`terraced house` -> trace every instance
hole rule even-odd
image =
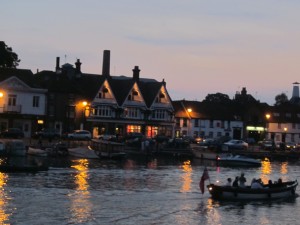
[[[60,67],[60,61],[57,57],[55,71],[44,71],[38,72],[35,76],[37,83],[42,87],[48,90],[47,95],[47,113],[48,117],[46,122],[47,126],[56,128],[62,132],[66,132],[76,129],[87,129],[93,132],[93,136],[104,134],[117,134],[122,136],[132,132],[137,132],[142,133],[147,137],[153,137],[158,134],[172,136],[174,124],[174,111],[171,100],[166,87],[166,83],[163,79],[160,83],[152,78],[140,78],[140,70],[138,66],[134,67],[132,77],[122,76],[114,76],[110,75],[110,50],[104,50],[103,59],[102,75],[81,73],[81,63],[79,59],[75,64],[75,68],[69,64],[65,64]]]

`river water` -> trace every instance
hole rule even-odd
[[[204,167],[208,168],[211,183],[218,181],[225,183],[228,176],[234,178],[244,171],[248,184],[253,177],[261,177],[265,183],[268,179],[276,180],[280,177],[284,180],[299,179],[300,162],[264,162],[261,168],[241,168],[217,167],[212,161],[163,159],[129,159],[122,161],[117,161],[77,159],[48,159],[49,171],[34,174],[12,173],[0,173],[0,224],[25,225],[110,224],[130,225],[157,224],[187,225],[204,224],[228,224],[232,225],[239,224],[297,224],[300,219],[300,209],[299,198],[269,202],[249,202],[245,203],[229,202],[219,202],[211,199],[207,190],[202,196],[199,189],[199,183]],[[25,160],[33,160],[32,157]],[[207,179],[206,184],[210,183]]]

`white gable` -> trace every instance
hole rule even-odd
[[[94,98],[93,103],[104,103],[117,104],[117,102],[110,86],[107,80],[105,80],[101,87],[99,89],[95,97]]]
[[[153,103],[152,104],[150,108],[164,108],[173,109],[173,107],[171,103],[171,100],[167,91],[164,85],[163,87],[163,84],[156,96]]]
[[[135,82],[132,88],[129,92],[127,96],[125,102],[124,100],[123,106],[145,106],[146,108],[146,104],[139,88],[136,82]]]

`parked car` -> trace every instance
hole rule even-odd
[[[43,128],[43,129],[34,133],[34,138],[50,138],[55,139],[60,137],[60,135],[59,131],[53,128]]]
[[[91,139],[92,136],[90,131],[84,130],[75,130],[71,133],[68,133],[67,136],[67,138],[72,139],[84,140],[88,140]]]
[[[224,143],[223,146],[228,147],[228,149],[240,149],[243,150],[241,149],[245,150],[248,149],[248,143],[244,142],[246,141],[233,139],[229,141]]]
[[[249,137],[244,140],[244,141],[248,143],[249,145],[253,145],[256,144],[256,140],[253,138],[249,138]]]
[[[117,140],[117,136],[116,135],[108,134],[103,134],[96,137],[96,138],[100,140],[112,141],[116,141]]]
[[[3,138],[22,138],[24,137],[24,133],[21,129],[17,128],[9,128],[1,132],[0,136]]]
[[[293,142],[286,142],[285,145],[285,150],[296,150],[297,148],[297,144]]]
[[[259,141],[259,145],[262,149],[266,150],[270,150],[275,149],[275,143],[271,140],[264,140],[260,142]]]
[[[216,139],[210,138],[207,138],[203,139],[200,143],[199,141],[199,145],[205,147],[209,148],[210,147],[214,144],[215,140]]]

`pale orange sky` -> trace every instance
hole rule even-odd
[[[248,92],[262,102],[266,102],[272,105],[277,94],[284,93],[291,98],[293,82],[299,81],[300,37],[300,1],[292,0],[225,0],[214,0],[210,1],[198,0],[119,0],[109,1],[87,0],[42,0],[12,0],[1,3],[0,18],[2,22],[0,27],[1,39],[16,52],[21,60],[19,68],[35,70],[54,70],[56,57],[61,57],[61,63],[67,62],[73,65],[78,57],[82,61],[82,72],[101,74],[103,50],[111,50],[111,74],[131,76],[134,66],[139,66],[141,70],[140,76],[166,81],[168,90],[173,100],[184,99],[201,101],[209,94],[220,92],[232,97],[245,86]]]

